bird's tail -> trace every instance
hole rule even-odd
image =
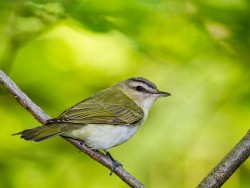
[[[12,135],[21,135],[21,139],[22,138],[26,140],[32,140],[36,142],[38,142],[51,138],[55,136],[61,135],[63,132],[61,128],[60,129],[60,124],[49,124],[47,125],[39,126],[31,129],[27,129]]]

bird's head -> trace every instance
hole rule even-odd
[[[167,92],[159,91],[154,83],[144,78],[140,77],[133,77],[126,80],[120,82],[115,85],[115,87],[116,87],[122,91],[130,98],[139,106],[145,111],[148,112],[148,111],[157,98],[170,96],[171,94]]]

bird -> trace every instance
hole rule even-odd
[[[105,89],[95,93],[89,97],[76,104],[63,112],[56,118],[49,119],[41,126],[24,130],[12,135],[21,135],[21,138],[32,141],[39,142],[58,136],[68,137],[79,140],[84,143],[93,150],[103,150],[108,157],[113,161],[112,169],[110,174],[112,174],[115,168],[121,165],[119,162],[112,157],[108,150],[113,147],[120,145],[129,140],[143,124],[147,118],[149,110],[157,98],[170,96],[170,93],[161,91],[157,89],[156,85],[147,79],[142,77],[132,77],[119,82]]]

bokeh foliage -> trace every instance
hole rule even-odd
[[[116,82],[132,76],[143,76],[155,82],[161,90],[172,92],[171,97],[157,101],[150,113],[148,120],[132,140],[121,146],[111,149],[112,154],[123,163],[124,167],[148,187],[195,187],[205,176],[240,139],[250,127],[250,77],[249,73],[250,45],[250,2],[246,0],[207,0],[203,1],[163,0],[117,1],[53,0],[13,1],[1,0],[0,5],[0,68],[12,78],[30,98],[51,116],[55,117],[67,108],[96,91],[107,87]],[[1,121],[0,144],[0,187],[92,187],[128,187],[114,175],[110,178],[108,170],[77,151],[62,139],[58,138],[38,144],[26,142],[10,135],[23,129],[30,128],[39,125],[1,86],[0,91],[0,113]],[[223,187],[227,188],[245,188],[250,186],[250,164],[248,159]]]

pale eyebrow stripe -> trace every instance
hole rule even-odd
[[[131,78],[129,79],[136,82],[140,82],[148,86],[153,89],[157,89],[157,87],[152,83],[147,80],[146,80],[142,78]]]

